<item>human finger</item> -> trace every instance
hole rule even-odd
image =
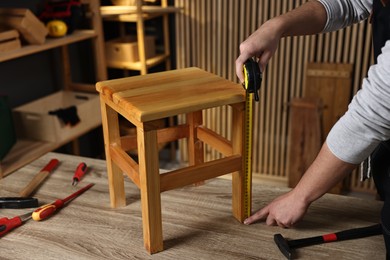
[[[286,222],[280,221],[275,219],[276,224],[280,227],[285,228],[290,228],[294,225],[293,224],[292,222]]]
[[[249,225],[257,221],[259,221],[266,218],[268,215],[268,208],[266,207],[258,211],[246,219],[244,220],[244,224]]]

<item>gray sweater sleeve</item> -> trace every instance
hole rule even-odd
[[[327,22],[322,32],[328,32],[337,30],[359,22],[369,17],[372,8],[372,4],[373,0],[318,0],[324,7],[327,13]]]
[[[382,141],[390,139],[390,41],[387,41],[385,45],[382,49],[382,53],[378,58],[378,63],[370,67],[368,73],[368,77],[364,79],[362,87],[354,97],[345,114],[334,126],[331,130],[326,141],[329,148],[334,155],[343,161],[355,164],[359,163],[369,156],[378,144]],[[324,32],[336,30],[360,21],[368,17],[372,7],[372,0],[319,0],[325,7],[328,17]]]
[[[362,88],[357,93],[350,104],[346,113],[334,126],[331,130],[327,138],[327,143],[332,153],[342,160],[351,163],[358,164],[370,155],[370,154],[380,142],[390,139],[390,39],[382,49],[382,54],[378,56],[378,63],[370,67],[368,73],[368,77],[363,80]]]

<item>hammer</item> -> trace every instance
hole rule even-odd
[[[381,224],[377,224],[365,227],[350,229],[333,233],[323,235],[293,240],[288,240],[284,238],[281,234],[274,234],[274,240],[276,244],[280,250],[287,259],[292,259],[292,249],[297,248],[304,247],[312,245],[324,243],[338,241],[361,238],[376,235],[382,234],[382,228]]]

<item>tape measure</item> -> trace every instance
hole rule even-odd
[[[262,75],[259,68],[258,64],[255,60],[251,58],[246,61],[243,66],[244,76],[245,80],[243,86],[246,91],[246,97],[245,118],[246,122],[245,127],[245,132],[244,151],[243,155],[245,156],[244,183],[244,207],[246,216],[243,217],[245,218],[249,217],[251,213],[252,172],[252,150],[253,122],[253,96],[255,101],[259,101],[259,96],[258,92],[260,89],[262,79]]]

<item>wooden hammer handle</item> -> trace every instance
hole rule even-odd
[[[19,195],[22,197],[29,197],[39,186],[48,176],[51,171],[58,165],[59,161],[56,159],[52,159],[38,174],[34,176],[34,177],[26,187],[21,191]]]

